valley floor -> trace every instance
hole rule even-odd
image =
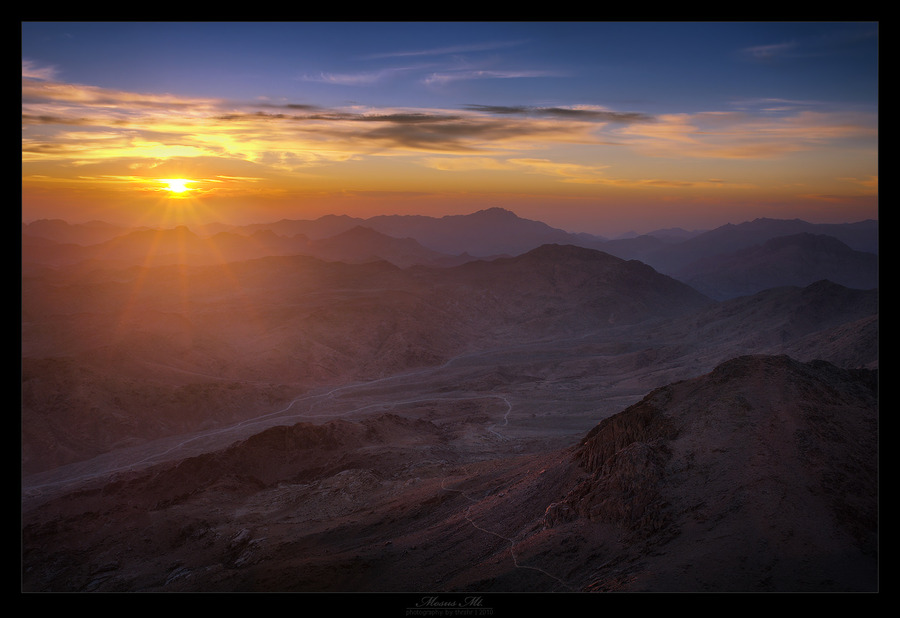
[[[677,354],[666,363],[660,347],[652,351],[657,363],[643,362],[649,349],[612,353],[608,334],[461,355],[438,367],[306,393],[280,409],[228,427],[148,443],[28,477],[23,482],[23,591],[83,591],[506,592],[561,592],[639,590],[647,568],[634,552],[640,544],[613,525],[578,519],[547,525],[548,508],[585,480],[586,473],[574,464],[575,448],[596,424],[640,400],[650,389],[711,371],[715,358],[688,367]]]
[[[601,419],[620,410],[644,395],[631,369],[610,371],[609,343],[604,339],[583,338],[463,354],[438,367],[307,393],[281,409],[224,428],[154,441],[27,477],[23,482],[26,590],[128,590],[255,589],[346,591],[490,589],[573,590],[584,584],[571,565],[584,564],[583,547],[568,536],[560,548],[551,534],[526,532],[539,521],[571,465],[571,448]],[[368,431],[381,437],[324,450],[317,461],[283,470],[224,471],[206,487],[177,474],[185,462],[213,456],[256,436],[301,423],[324,425],[339,421],[371,424]],[[64,548],[41,540],[58,537],[63,530],[72,533]],[[169,484],[153,498],[156,476]],[[98,536],[83,534],[89,519]],[[413,420],[426,424],[413,430],[404,425]],[[561,565],[555,564],[558,551],[569,557]],[[92,558],[83,565],[76,557],[86,554]]]

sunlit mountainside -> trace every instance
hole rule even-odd
[[[763,219],[707,230],[669,230],[617,239],[567,232],[494,207],[463,216],[328,217],[250,225],[127,229],[98,222],[35,221],[22,225],[22,409],[23,589],[29,591],[330,591],[335,592],[872,591],[878,588],[878,222],[827,224]]]

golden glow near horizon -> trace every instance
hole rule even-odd
[[[125,208],[139,211],[143,200],[161,191],[173,198],[193,197],[203,202],[213,217],[267,218],[318,216],[330,209],[337,214],[372,215],[407,209],[430,214],[430,204],[453,205],[457,213],[501,204],[531,218],[548,219],[518,206],[540,202],[546,214],[563,216],[566,208],[612,223],[642,207],[641,219],[676,225],[679,213],[707,211],[720,222],[734,220],[730,208],[741,208],[760,217],[803,218],[806,213],[850,220],[877,218],[877,113],[861,107],[832,107],[805,101],[746,99],[731,108],[652,114],[584,104],[536,106],[327,106],[159,94],[60,81],[55,71],[23,60],[23,218],[65,216],[62,208],[91,208],[89,217],[104,219]],[[426,83],[430,88],[448,87],[459,74],[447,73]],[[372,84],[382,74],[373,74],[370,80],[356,79],[356,86]],[[505,80],[528,79],[530,74],[508,74]],[[330,82],[348,87],[350,77]],[[348,212],[350,197],[360,210]]]

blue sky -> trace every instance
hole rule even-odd
[[[877,23],[656,22],[267,23],[263,22],[55,23],[22,23],[23,115],[44,118],[23,128],[23,180],[27,212],[59,212],[47,182],[37,191],[39,178],[57,178],[56,187],[89,189],[65,172],[74,166],[52,142],[55,129],[73,154],[76,136],[111,135],[142,111],[124,111],[124,101],[166,95],[174,115],[195,102],[214,132],[226,118],[313,109],[330,114],[379,114],[395,123],[353,135],[360,152],[310,142],[306,124],[295,148],[279,142],[277,156],[308,182],[291,190],[286,177],[265,168],[276,152],[239,152],[235,141],[203,149],[179,127],[155,131],[152,149],[143,141],[147,158],[192,169],[209,200],[236,169],[276,187],[286,201],[302,199],[310,215],[338,208],[370,212],[396,209],[444,214],[496,204],[567,227],[627,225],[616,203],[643,208],[634,225],[672,224],[678,213],[660,205],[677,201],[688,220],[713,224],[747,216],[750,202],[761,203],[760,216],[863,219],[876,214],[878,62]],[[78,162],[110,176],[115,157],[135,169],[133,147]],[[327,201],[338,176],[358,179],[342,190],[360,197],[358,203]],[[731,211],[702,219],[697,203],[743,203]],[[89,105],[78,111],[62,87],[92,92]],[[275,213],[273,200],[250,214],[252,198],[244,194],[244,218]],[[440,113],[444,124],[420,124],[417,135],[411,119],[433,119]],[[709,180],[732,188],[715,194],[701,189]],[[104,124],[98,116],[103,105],[118,119]],[[673,189],[666,195],[642,190],[665,183]],[[238,217],[233,201],[218,214]],[[148,128],[144,121],[130,128],[130,137]],[[793,184],[785,178],[785,169],[798,170]],[[422,179],[405,188],[402,177]],[[816,210],[813,195],[827,196]],[[377,194],[383,199],[366,202],[363,197]],[[562,126],[577,115],[578,126]],[[412,149],[431,158],[414,159]],[[366,173],[379,180],[366,186]],[[337,131],[317,124],[314,131]],[[834,204],[844,194],[844,209]],[[216,155],[223,167],[213,170]]]

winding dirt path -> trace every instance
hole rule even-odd
[[[570,585],[558,577],[539,567],[529,565],[521,564],[515,552],[516,541],[497,532],[488,529],[478,524],[471,516],[471,510],[473,506],[479,503],[479,500],[473,498],[462,490],[452,488],[445,486],[446,476],[441,480],[441,488],[446,491],[460,494],[472,503],[466,509],[464,515],[465,519],[478,531],[494,536],[509,543],[509,550],[511,558],[515,567],[519,569],[525,569],[535,571],[543,574],[556,582],[567,590],[571,591],[575,590]]]

